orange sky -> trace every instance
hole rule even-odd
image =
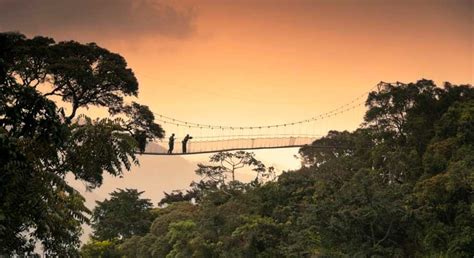
[[[164,13],[145,12],[149,7],[137,7],[138,3],[156,2],[152,0],[92,0],[76,1],[44,0],[36,7],[26,0],[0,0],[0,4],[14,2],[16,9],[27,11],[17,14],[7,11],[12,17],[27,15],[35,18],[29,23],[20,18],[0,22],[0,29],[24,31],[30,35],[40,34],[53,36],[58,39],[73,39],[85,42],[94,41],[124,56],[139,79],[140,85],[139,101],[151,107],[154,111],[194,122],[233,125],[257,125],[303,119],[325,111],[351,100],[380,81],[399,81],[408,82],[423,78],[433,79],[438,82],[473,83],[473,0],[360,0],[299,0],[203,0],[157,1],[162,4],[178,10],[176,15],[159,21],[149,20]],[[336,129],[353,128],[360,124],[363,109],[331,123]],[[66,12],[71,9],[78,11],[58,17],[57,12]],[[127,2],[132,2],[129,13],[124,12]],[[180,11],[187,19],[179,20]],[[104,22],[100,19],[107,19],[113,22]],[[68,18],[74,14],[79,18]]]
[[[146,4],[137,7],[138,0],[131,5],[128,0],[77,1],[45,0],[36,8],[35,1],[17,0],[0,0],[0,20],[0,30],[19,30],[30,35],[47,35],[60,39],[73,39],[85,42],[93,41],[124,56],[140,81],[139,103],[148,105],[154,111],[188,121],[238,126],[267,124],[308,118],[348,102],[381,81],[395,81],[410,82],[422,78],[432,79],[438,82],[473,83],[473,0],[418,0],[413,1],[353,0],[274,1],[266,0],[205,0],[159,1],[169,7],[178,9],[176,13],[165,8],[155,14]],[[123,179],[108,180],[102,189],[94,193],[104,197],[107,192],[117,186],[137,187],[147,191],[147,196],[158,201],[162,191],[186,187],[193,173],[193,162],[205,160],[207,155],[186,159],[166,157],[142,158],[142,168],[135,168]],[[282,169],[296,167],[299,163],[291,157],[296,150],[257,152],[269,164],[279,164]],[[355,129],[362,121],[363,109],[358,109],[322,125],[334,129]],[[73,17],[67,10],[73,10],[78,13]],[[166,18],[158,19],[163,12]],[[156,173],[149,175],[156,168]]]
[[[106,46],[124,55],[140,80],[140,101],[158,112],[189,121],[231,125],[253,125],[307,118],[347,102],[382,80],[410,82],[422,78],[428,78],[439,82],[472,83],[472,29],[472,5],[420,2],[413,4],[403,0],[400,4],[378,1],[360,1],[366,3],[358,4],[354,1],[306,1],[201,1],[189,1],[188,6],[192,6],[195,16],[193,21],[194,33],[186,38],[143,37],[139,39],[104,41]],[[336,129],[355,128],[361,121],[361,110],[332,123]]]

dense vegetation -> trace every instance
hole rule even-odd
[[[220,153],[211,157],[209,165],[199,165],[196,171],[204,180],[193,182],[189,191],[169,193],[160,203],[161,208],[152,209],[140,219],[153,218],[147,231],[128,237],[118,231],[111,237],[102,237],[99,222],[93,222],[95,229],[92,241],[83,247],[82,254],[86,257],[299,257],[317,255],[323,256],[400,257],[471,257],[474,253],[474,206],[472,202],[474,182],[474,89],[469,85],[456,86],[446,83],[442,89],[429,80],[421,80],[415,83],[381,83],[378,90],[369,94],[366,104],[368,109],[363,125],[354,132],[329,132],[327,136],[299,150],[304,164],[300,170],[282,173],[276,180],[271,180],[273,169],[267,168],[250,153]],[[252,166],[257,178],[248,184],[233,180],[236,166]],[[129,197],[121,200],[114,195],[110,201],[128,203]]]
[[[79,237],[82,231],[81,223],[88,222],[90,212],[84,205],[84,198],[64,180],[68,173],[93,188],[101,185],[104,171],[117,176],[137,162],[135,152],[143,149],[148,140],[163,136],[164,132],[159,125],[154,123],[153,113],[146,107],[134,102],[128,104],[124,98],[137,95],[138,83],[132,71],[128,68],[124,58],[94,44],[82,44],[72,41],[55,43],[53,39],[44,37],[27,38],[19,33],[0,33],[0,255],[32,254],[37,243],[42,245],[47,254],[62,257],[78,255]],[[77,115],[78,110],[91,106],[101,107],[108,110],[111,117],[119,115],[120,119],[94,119]]]

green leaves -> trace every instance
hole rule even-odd
[[[65,166],[75,174],[76,178],[81,179],[89,183],[91,187],[99,186],[102,182],[102,172],[106,171],[112,175],[119,176],[123,174],[123,168],[127,170],[131,168],[132,162],[138,164],[135,154],[137,144],[135,140],[122,125],[122,120],[98,119],[94,121],[86,117],[82,117],[80,120],[71,125],[71,135],[65,147],[64,153],[66,162]]]
[[[474,178],[474,138],[471,137],[474,120],[473,100],[454,103],[435,125],[435,135],[423,157],[423,164],[425,168],[425,175],[415,184],[413,204],[421,223],[424,227],[420,237],[423,242],[427,252],[434,253],[443,253],[447,255],[455,255],[466,256],[474,251],[472,244],[474,240],[473,236],[474,228],[474,215],[472,209]]]
[[[249,216],[244,218],[242,225],[236,228],[232,234],[232,236],[237,244],[234,249],[234,252],[240,256],[247,257],[274,257],[281,256],[283,252],[282,248],[285,244],[281,241],[285,241],[284,232],[284,225],[279,224],[269,217]]]
[[[331,132],[313,145],[329,147],[322,149],[303,147],[300,152],[308,170],[312,171],[311,180],[315,182],[312,203],[303,215],[303,219],[308,227],[313,226],[321,239],[319,250],[321,254],[336,255],[343,254],[369,256],[377,255],[388,256],[425,255],[467,256],[472,250],[473,215],[472,211],[473,145],[473,87],[464,85],[456,86],[447,83],[444,89],[438,88],[432,81],[422,80],[415,83],[405,84],[399,83],[393,84],[381,83],[378,92],[373,92],[368,96],[365,128],[352,132]],[[347,147],[330,149],[330,145]]]
[[[152,204],[149,199],[143,199],[139,196],[144,192],[139,192],[135,189],[119,189],[111,193],[111,198],[97,203],[97,205],[93,212],[92,220],[93,238],[99,240],[108,240],[128,238],[134,235],[144,235],[149,229],[153,217],[150,210]]]
[[[115,241],[110,241],[106,240],[102,241],[94,240],[90,240],[90,241],[82,246],[81,251],[80,253],[81,257],[87,258],[91,258],[104,257],[102,258],[111,257],[120,257],[119,252],[120,251],[116,250],[116,245]]]
[[[81,232],[81,223],[87,223],[89,210],[83,205],[85,201],[64,179],[69,172],[92,188],[101,185],[104,171],[119,177],[134,164],[139,164],[134,153],[138,150],[143,150],[146,143],[155,138],[163,137],[163,130],[155,121],[149,108],[135,103],[128,105],[124,103],[124,97],[137,95],[138,83],[132,71],[128,68],[124,58],[92,43],[65,42],[55,43],[53,39],[43,37],[27,38],[23,35],[15,33],[0,33],[0,222],[0,254],[32,254],[35,244],[39,241],[49,255],[65,257],[76,256]],[[122,119],[102,119],[92,120],[83,116],[76,120],[76,113],[80,108],[91,106],[106,107],[113,115],[122,116]],[[62,99],[65,108],[58,108],[52,97]]]

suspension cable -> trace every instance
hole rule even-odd
[[[291,122],[276,124],[267,125],[251,126],[225,126],[206,124],[190,122],[178,119],[158,113],[153,112],[158,117],[155,119],[164,123],[169,124],[191,128],[221,129],[232,129],[230,130],[238,129],[242,130],[247,129],[253,130],[254,129],[271,128],[275,128],[287,126],[292,126],[300,124],[308,123],[329,118],[330,117],[337,116],[344,113],[357,108],[365,104],[365,101],[360,101],[361,97],[362,98],[378,87],[378,84],[367,91],[353,99],[353,100],[327,112],[314,116],[308,119],[300,120]]]

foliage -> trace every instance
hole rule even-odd
[[[117,177],[137,162],[135,152],[143,149],[145,143],[150,139],[163,137],[163,129],[153,122],[153,115],[149,109],[136,103],[126,104],[125,97],[137,95],[138,85],[135,76],[122,57],[92,43],[86,44],[71,41],[55,43],[53,39],[44,37],[27,38],[19,33],[0,33],[0,254],[17,254],[32,253],[36,242],[40,242],[48,254],[60,256],[76,255],[82,223],[87,222],[89,210],[84,206],[84,198],[65,181],[65,175],[71,174],[92,188],[101,185],[103,170]],[[103,107],[109,110],[110,114],[120,116],[122,119],[111,119],[93,120],[84,116],[77,117],[78,110],[90,106]]]
[[[243,223],[233,231],[232,236],[233,240],[239,243],[234,250],[237,255],[244,257],[272,257],[281,256],[283,252],[279,249],[285,245],[281,242],[284,240],[283,226],[278,224],[272,219],[268,217],[253,216],[251,217],[244,217]]]
[[[212,155],[209,160],[212,164],[213,163],[218,165],[208,165],[198,164],[198,169],[196,170],[196,174],[204,177],[204,180],[208,179],[209,181],[216,182],[222,185],[229,181],[228,177],[231,177],[230,181],[236,181],[235,176],[236,170],[243,168],[246,166],[251,167],[253,171],[257,172],[256,180],[260,177],[268,177],[268,173],[273,171],[272,169],[268,172],[265,166],[262,162],[255,159],[255,154],[243,151],[238,151],[236,152],[222,152]]]
[[[165,208],[159,209],[156,213],[156,218],[150,228],[148,234],[142,237],[135,236],[125,240],[120,246],[120,249],[125,256],[130,257],[166,257],[170,252],[174,252],[177,256],[180,250],[176,250],[180,244],[185,244],[180,238],[181,234],[181,230],[191,230],[194,226],[191,220],[197,210],[197,207],[187,202],[178,203],[174,203]],[[183,236],[188,233],[182,232]],[[179,244],[175,242],[179,240]]]
[[[246,189],[275,179],[275,172],[273,167],[267,167],[260,161],[256,159],[254,153],[243,151],[235,152],[220,152],[213,155],[208,159],[211,164],[205,164],[199,163],[195,173],[203,178],[200,181],[191,183],[191,189],[186,190],[186,193],[180,190],[169,193],[165,193],[165,197],[158,203],[161,205],[183,201],[200,201],[204,195],[217,190],[232,196],[232,192],[238,192]],[[246,185],[236,179],[236,174],[239,170],[248,167],[257,174],[251,184]]]
[[[446,83],[442,89],[429,80],[421,80],[415,83],[403,84],[380,83],[378,91],[371,92],[367,100],[367,111],[364,124],[353,132],[331,131],[324,137],[300,149],[303,165],[300,170],[281,173],[276,181],[243,183],[232,180],[233,166],[224,169],[220,162],[231,154],[220,153],[210,158],[216,164],[199,166],[197,172],[205,177],[185,193],[177,192],[165,196],[156,218],[146,236],[129,238],[121,245],[122,251],[130,250],[125,257],[309,257],[313,256],[332,257],[470,257],[474,252],[474,206],[472,201],[474,180],[474,89],[469,85],[456,86]]]
[[[143,235],[148,231],[154,216],[150,210],[152,204],[149,199],[142,199],[140,197],[143,192],[139,192],[135,189],[119,189],[109,194],[112,197],[103,201],[96,201],[96,206],[93,211],[92,217],[93,239],[102,240],[122,239],[130,237],[134,235]]]
[[[120,252],[116,249],[116,245],[115,241],[110,241],[106,240],[102,241],[94,240],[90,240],[90,241],[82,246],[81,249],[80,253],[81,257],[86,258],[103,258],[120,257]]]
[[[416,83],[404,84],[394,84],[380,83],[378,92],[372,92],[367,99],[368,108],[365,127],[352,133],[331,133],[325,138],[314,143],[340,146],[341,141],[347,144],[342,150],[302,148],[301,152],[309,169],[314,171],[316,190],[313,196],[313,203],[304,215],[319,232],[321,240],[320,252],[328,254],[354,254],[366,256],[407,256],[432,255],[465,256],[473,251],[472,228],[473,214],[470,208],[472,201],[472,185],[468,182],[474,171],[471,160],[472,139],[472,106],[474,91],[470,85],[453,86],[447,83],[443,89],[436,87],[432,81],[422,80]],[[449,170],[449,164],[455,164],[456,170]]]

